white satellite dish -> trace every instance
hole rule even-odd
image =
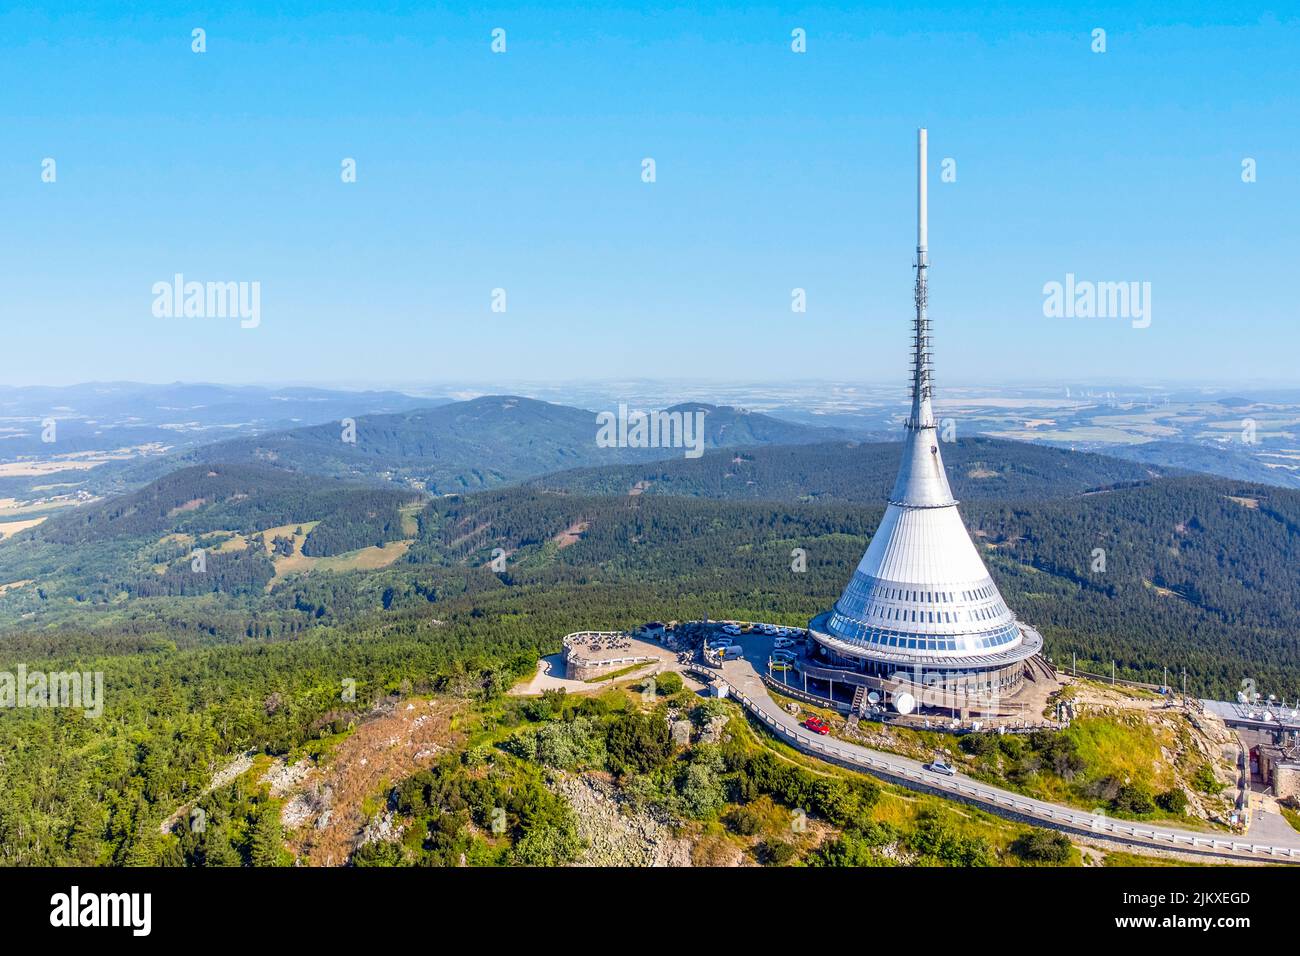
[[[878,704],[880,700],[880,696],[878,692],[874,691],[870,691],[867,695],[868,702],[873,705]]]
[[[895,708],[898,713],[904,715],[910,714],[915,708],[915,699],[909,692],[901,692],[894,697],[893,702]]]

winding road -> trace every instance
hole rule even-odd
[[[1292,833],[1288,839],[1273,838],[1268,844],[1254,843],[1247,837],[1181,830],[1157,825],[1117,819],[1034,799],[959,775],[950,777],[930,772],[918,761],[808,732],[771,697],[756,668],[744,658],[723,663],[721,671],[692,665],[693,673],[722,678],[731,695],[775,735],[810,756],[871,774],[912,789],[928,791],[966,802],[998,814],[1065,831],[1132,846],[1259,862],[1300,862],[1300,834]]]

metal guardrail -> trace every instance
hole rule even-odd
[[[740,703],[750,713],[805,752],[819,753],[855,767],[882,772],[892,777],[914,780],[932,789],[968,797],[980,802],[1008,808],[1037,820],[1043,820],[1095,833],[1129,837],[1129,842],[1174,845],[1181,843],[1193,849],[1249,855],[1250,859],[1261,855],[1300,860],[1300,847],[1263,845],[1152,828],[1140,828],[1099,815],[1072,811],[1067,808],[1036,804],[976,783],[969,783],[953,778],[936,777],[881,757],[861,756],[797,732],[777,720],[743,693],[720,672],[709,672],[709,677],[718,679],[729,688],[729,695]]]

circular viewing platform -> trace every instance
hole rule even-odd
[[[1043,638],[1034,628],[1016,621],[1020,639],[1010,648],[992,649],[983,653],[938,652],[916,646],[924,640],[897,634],[892,642],[860,643],[846,641],[830,633],[826,623],[832,612],[824,612],[811,620],[807,633],[814,645],[810,656],[800,669],[810,678],[863,686],[894,696],[907,692],[918,706],[937,710],[984,712],[998,709],[1004,699],[1013,696],[1020,688],[1033,659],[1042,652]]]

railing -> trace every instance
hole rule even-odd
[[[1261,856],[1300,861],[1300,847],[1276,846],[1152,828],[1042,803],[979,784],[955,778],[938,777],[902,763],[870,754],[856,754],[832,742],[814,739],[787,726],[742,692],[722,675],[709,674],[728,686],[730,696],[779,736],[791,742],[796,748],[825,759],[892,778],[919,783],[928,788],[969,798],[974,801],[1002,808],[1063,827],[1095,834],[1106,834],[1135,843],[1146,843],[1218,854]]]

